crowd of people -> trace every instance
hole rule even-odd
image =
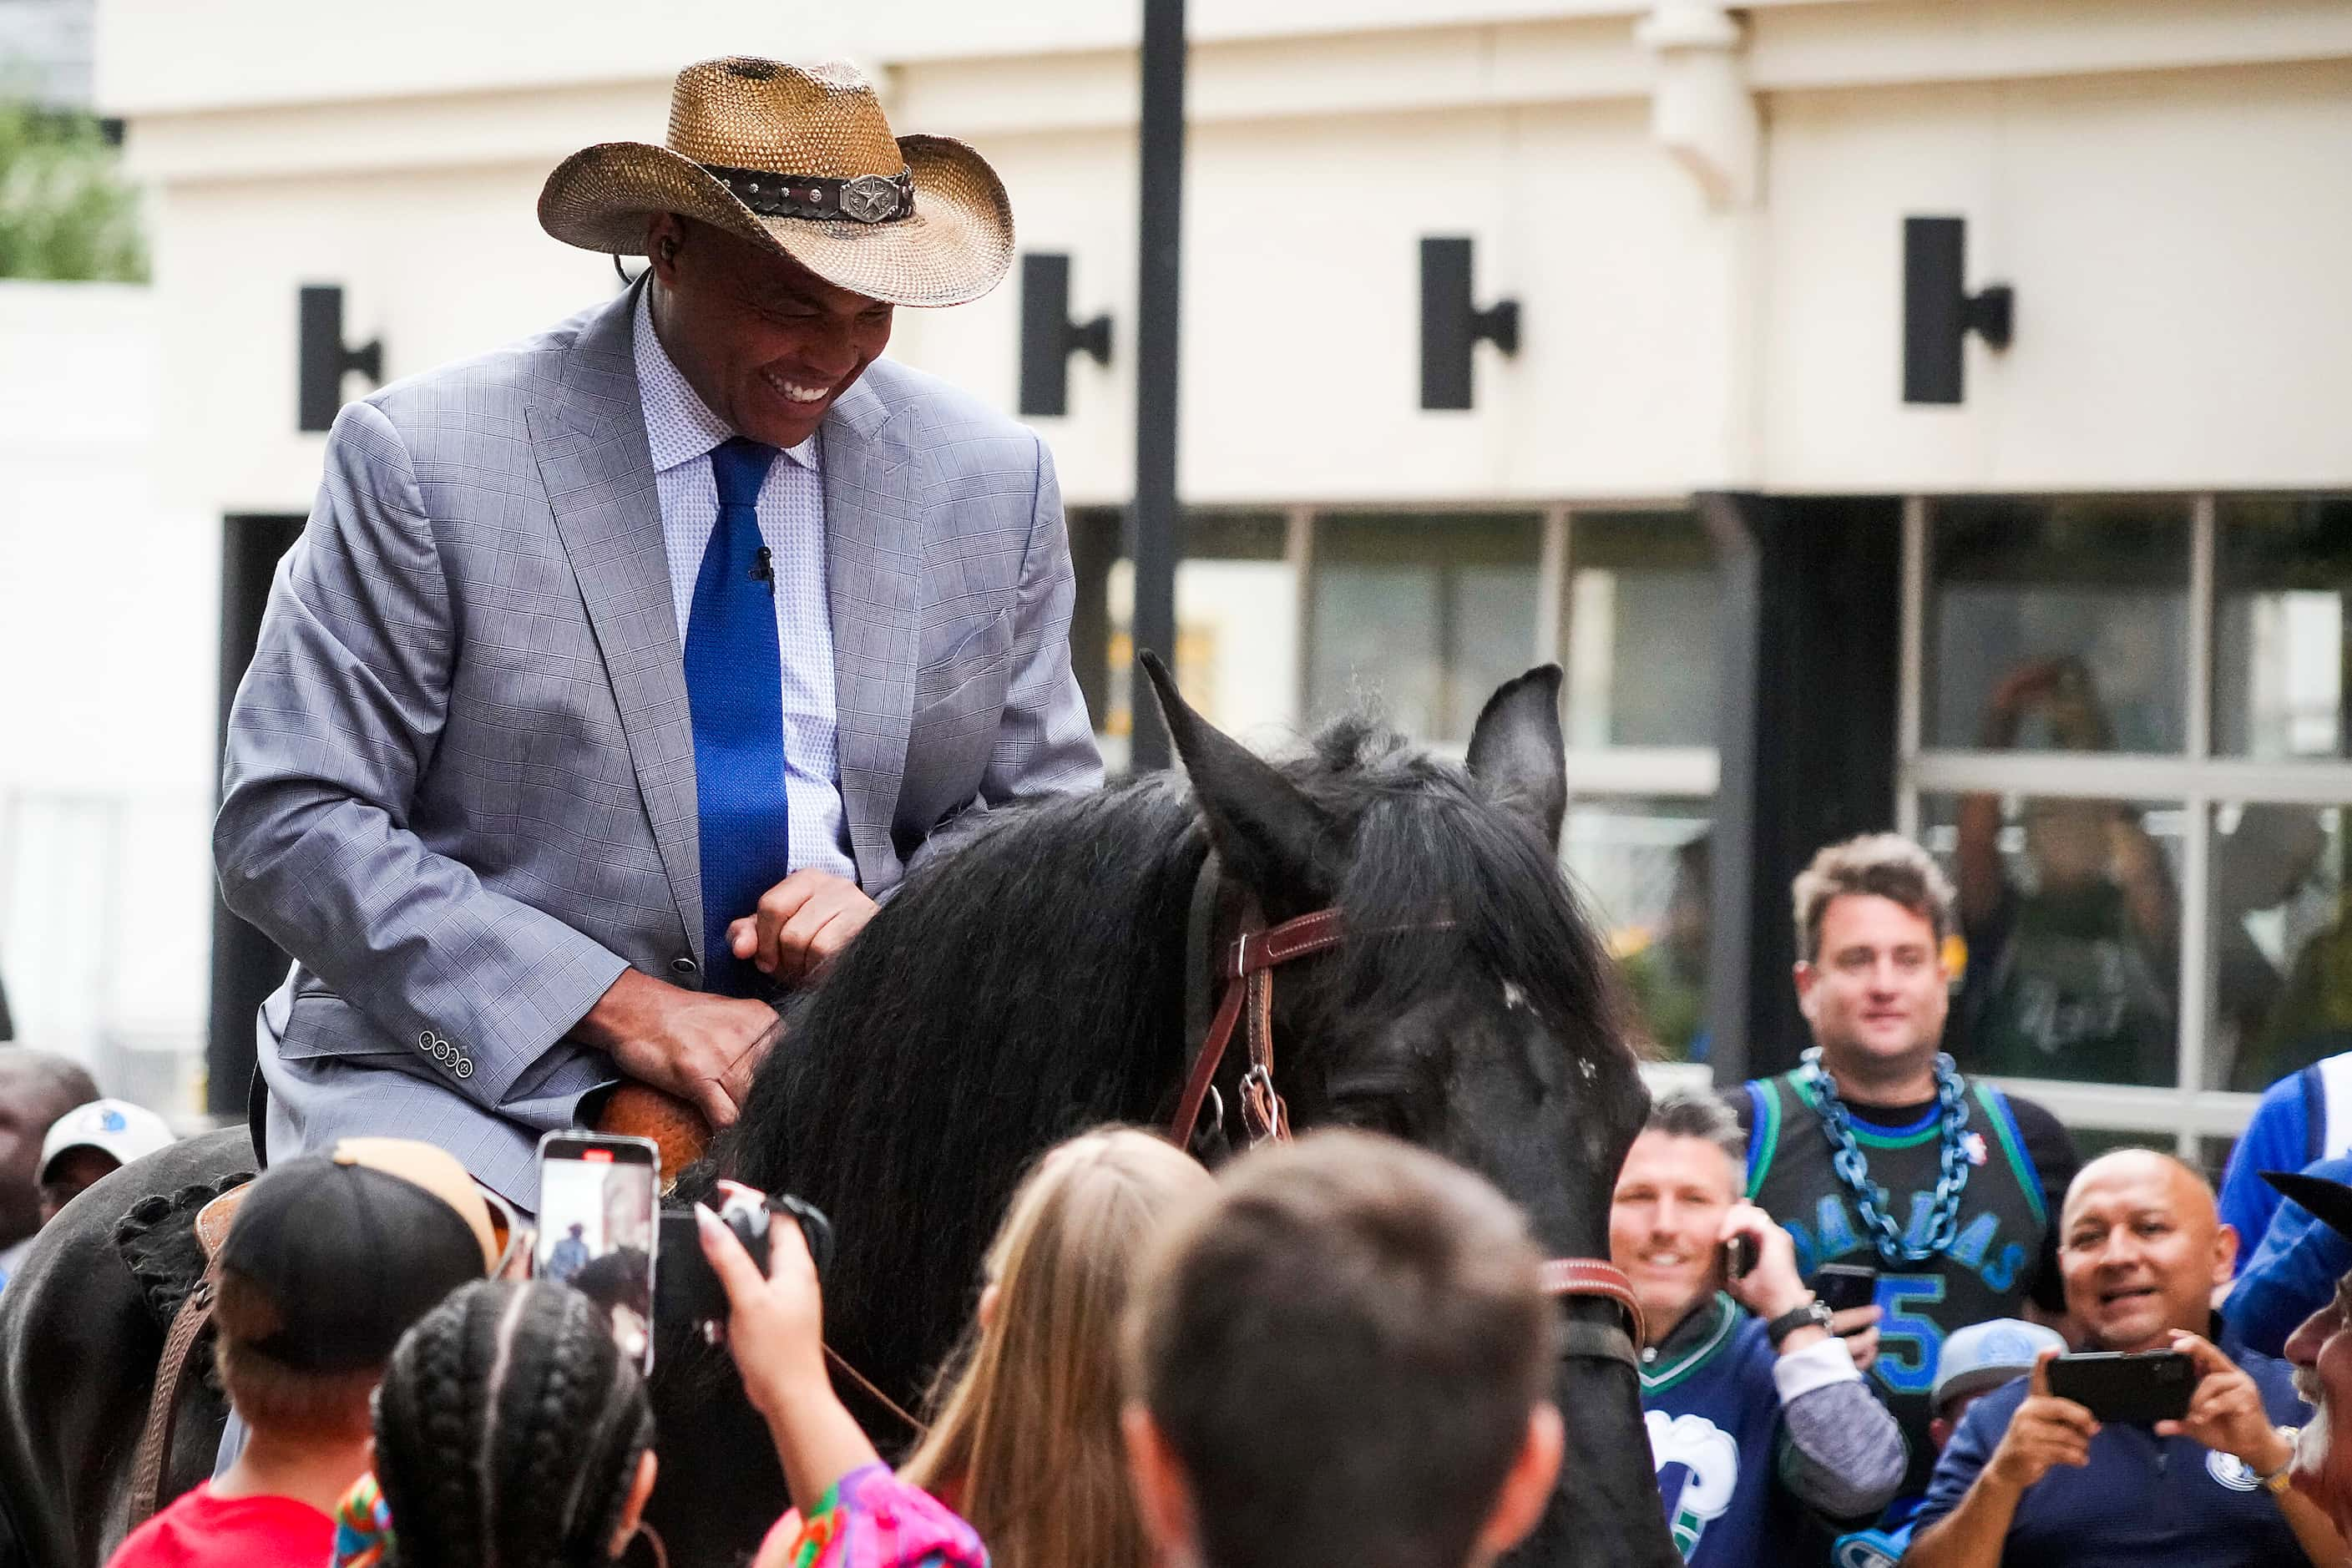
[[[2249,1136],[2221,1203],[2204,1175],[2166,1152],[2119,1149],[2081,1164],[2066,1131],[2042,1108],[1966,1078],[1940,1048],[1956,980],[1950,959],[1962,902],[1930,856],[1900,837],[1875,834],[1825,848],[1794,883],[1798,1000],[1814,1042],[1795,1071],[1744,1085],[1727,1097],[1746,1136],[1727,1138],[1711,1099],[1672,1096],[1657,1103],[1616,1187],[1612,1247],[1642,1295],[1651,1331],[1642,1381],[1665,1507],[1688,1561],[1833,1563],[1838,1565],[2345,1562],[2340,1518],[2295,1489],[2298,1428],[2325,1432],[2315,1362],[2352,1261],[2352,1238],[2326,1223],[2352,1163],[2305,1153],[2305,1125]],[[2050,1363],[2066,1352],[2172,1352],[2188,1397],[2177,1420],[2106,1420],[2051,1389]],[[1858,1264],[1871,1272],[1871,1304],[1833,1312],[1807,1289]],[[2291,1085],[2265,1101],[2265,1116],[2283,1121],[2307,1098]],[[1841,1369],[1816,1349],[1826,1333],[1842,1340],[1851,1365]],[[2263,1163],[2309,1172],[2273,1192]],[[2222,1216],[2232,1207],[2261,1221],[2244,1237]]]
[[[114,1171],[173,1142],[169,1125],[155,1112],[125,1100],[102,1098],[86,1068],[62,1055],[26,1046],[0,1049],[0,1289],[16,1271],[37,1234],[74,1196]]]
[[[2222,1200],[2201,1173],[2168,1153],[2126,1148],[2080,1164],[2067,1132],[2043,1109],[1964,1077],[1943,1052],[1958,899],[1932,858],[1902,837],[1875,834],[1825,848],[1794,884],[1798,1000],[1815,1043],[1796,1070],[1729,1094],[1746,1136],[1729,1138],[1709,1097],[1660,1100],[1618,1180],[1612,1244],[1642,1296],[1651,1329],[1642,1380],[1665,1508],[1689,1562],[1958,1565],[2344,1563],[2343,1512],[2326,1506],[2323,1347],[2334,1344],[2352,1297],[2352,1160],[2313,1124],[2308,1087],[2293,1079],[2265,1100],[2262,1121],[2234,1158]],[[2185,1395],[2177,1419],[2106,1419],[2052,1389],[2052,1361],[2067,1353],[2170,1354]],[[1861,1263],[1873,1277],[1872,1303],[1835,1313],[1801,1287]],[[1849,1367],[1817,1351],[1825,1333],[1842,1337]],[[2352,1061],[2330,1059],[2305,1075],[2341,1074]],[[2224,1213],[2252,1215],[2243,1235]]]
[[[1046,1153],[1018,1189],[989,1254],[988,1277],[968,1339],[934,1389],[927,1434],[898,1468],[888,1467],[833,1390],[817,1271],[798,1226],[772,1226],[765,1274],[711,1209],[700,1208],[700,1244],[730,1303],[724,1337],[751,1403],[765,1419],[789,1493],[755,1561],[761,1567],[1205,1563],[1244,1568],[1318,1559],[1485,1564],[1522,1538],[1547,1508],[1561,1456],[1563,1418],[1549,1399],[1556,1330],[1525,1217],[1483,1181],[1432,1154],[1370,1134],[1328,1131],[1250,1154],[1217,1178],[1153,1134],[1106,1128]],[[565,1568],[620,1562],[641,1538],[662,1559],[642,1515],[659,1472],[645,1383],[587,1296],[550,1280],[503,1278],[488,1206],[454,1157],[424,1142],[361,1138],[273,1167],[245,1191],[215,1261],[217,1365],[248,1436],[234,1463],[133,1530],[110,1559],[115,1567]]]

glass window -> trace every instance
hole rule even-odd
[[[1715,743],[1719,663],[1720,589],[1710,542],[1696,515],[1685,512],[1577,512],[1572,514],[1570,545],[1570,578],[1567,597],[1568,740],[1573,747],[1695,745]]]
[[[2213,701],[2214,750],[2218,754],[2271,759],[2352,757],[2352,680],[2346,676],[2352,656],[2352,497],[2224,497],[2218,503]]]
[[[1298,575],[1286,555],[1286,521],[1279,512],[1205,512],[1186,514],[1184,553],[1176,571],[1177,648],[1173,667],[1187,700],[1218,727],[1260,748],[1284,740],[1298,725]],[[1093,554],[1100,579],[1091,591],[1080,559],[1080,613],[1073,619],[1073,658],[1100,657],[1099,705],[1090,687],[1087,695],[1107,764],[1113,773],[1124,770],[1138,679],[1132,645],[1133,570],[1122,542],[1098,537]],[[1087,605],[1090,592],[1099,595],[1099,656],[1087,655]]]
[[[1571,802],[1562,834],[1562,859],[1622,968],[1640,1025],[1662,1058],[1704,1061],[1706,1052],[1706,986],[1709,936],[1711,801],[1706,799],[1580,798]]]
[[[1923,841],[1945,863],[1958,891],[1966,964],[1946,1033],[1948,1047],[1964,1068],[1987,1074],[2169,1086],[2177,1078],[2178,869],[2184,814],[2179,808],[2122,801],[1971,795],[1923,798]]]
[[[2168,1154],[2178,1154],[2174,1135],[2152,1129],[2120,1129],[2099,1127],[2069,1127],[2070,1137],[2081,1160],[2085,1163],[2104,1154],[2120,1150],[2151,1150]]]
[[[1925,738],[1930,747],[2074,751],[2178,752],[2184,744],[2190,507],[2186,499],[1971,499],[1937,501],[1931,513]]]
[[[2352,1048],[2352,910],[2345,900],[2347,808],[2336,805],[2223,804],[2212,813],[2212,1017],[2205,1053],[2208,1086],[2254,1092],[2322,1057]]]
[[[2209,1182],[2218,1189],[2221,1182],[2237,1139],[2233,1136],[2207,1136],[2197,1139],[2198,1151],[2196,1162]],[[2240,1258],[2249,1258],[2260,1238],[2240,1238]]]
[[[1074,608],[1069,636],[1071,664],[1099,742],[1113,728],[1110,642],[1115,631],[1111,611],[1111,574],[1124,554],[1122,541],[1123,515],[1118,509],[1098,507],[1072,509],[1066,518],[1074,571]],[[1117,630],[1124,639],[1127,612],[1123,608]],[[1118,719],[1122,747],[1128,719]],[[1123,674],[1119,706],[1124,712],[1125,689]],[[1131,605],[1131,584],[1122,602]]]
[[[1440,515],[1434,514],[1334,514],[1317,521],[1307,686],[1309,715],[1318,721],[1369,700],[1400,731],[1425,742],[1462,745],[1494,688],[1529,668],[1535,648],[1541,523],[1534,514]]]

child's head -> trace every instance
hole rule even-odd
[[[417,1323],[397,1346],[376,1397],[374,1474],[391,1517],[398,1568],[572,1568],[611,1562],[633,1532],[654,1480],[653,1416],[638,1372],[615,1347],[608,1318],[584,1295],[558,1284],[483,1281],[461,1289]]]
[[[1156,1136],[1129,1129],[1107,1129],[1080,1135],[1047,1152],[1017,1191],[987,1256],[987,1281],[977,1322],[934,1393],[935,1424],[906,1468],[918,1485],[950,1488],[1003,1568],[1118,1568],[1148,1561],[1148,1547],[1126,1479],[1119,1441],[1119,1327],[1141,1257],[1172,1215],[1207,1200],[1213,1184],[1197,1162]]]
[[[491,1242],[486,1210],[454,1158],[427,1145],[377,1140],[371,1149],[283,1161],[254,1183],[241,1199],[216,1262],[216,1357],[226,1391],[258,1441],[358,1444],[368,1436],[370,1395],[401,1334],[452,1289],[485,1275]]]
[[[1223,1178],[1215,1203],[1186,1217],[1154,1253],[1129,1317],[1129,1439],[1144,1508],[1168,1557],[1223,1568],[1268,1568],[1305,1562],[1443,1568],[1484,1562],[1513,1544],[1541,1517],[1558,1466],[1561,1426],[1547,1394],[1555,1356],[1551,1305],[1541,1290],[1539,1260],[1517,1210],[1481,1179],[1428,1152],[1363,1133],[1325,1132],[1249,1154]]]

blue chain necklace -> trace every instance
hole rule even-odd
[[[1888,1261],[1923,1262],[1947,1250],[1958,1235],[1960,1203],[1970,1171],[1963,1138],[1969,1113],[1951,1057],[1939,1052],[1934,1060],[1940,1114],[1940,1168],[1933,1206],[1920,1244],[1906,1244],[1895,1220],[1879,1205],[1868,1176],[1867,1163],[1854,1137],[1851,1118],[1837,1093],[1833,1079],[1821,1065],[1821,1048],[1815,1046],[1802,1054],[1800,1074],[1811,1087],[1837,1177],[1853,1196],[1864,1224],[1882,1258]]]

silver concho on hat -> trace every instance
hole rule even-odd
[[[888,177],[865,174],[845,183],[840,191],[839,205],[843,216],[858,222],[869,224],[882,221],[898,215],[901,195],[899,184]]]

